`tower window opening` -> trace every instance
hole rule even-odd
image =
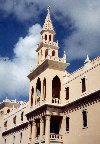
[[[65,90],[66,98],[64,99],[68,100],[69,98],[69,87],[65,88]]]
[[[51,35],[49,35],[49,41],[51,41]]]
[[[87,127],[87,111],[85,109],[82,113],[83,117],[83,127]]]
[[[82,80],[82,93],[86,91],[86,81],[84,77]]]
[[[66,117],[66,131],[69,131],[69,117]]]
[[[60,94],[61,88],[61,84],[60,80],[58,76],[55,76],[52,81],[52,96],[53,98],[57,98],[60,99]]]
[[[46,97],[46,79],[44,77],[43,84],[43,94],[45,100]]]
[[[52,56],[55,56],[55,50],[52,51]]]
[[[40,96],[41,94],[41,83],[40,78],[38,78],[36,86],[36,90],[37,96]]]
[[[46,49],[45,52],[45,59],[47,57],[48,53],[48,49]]]
[[[47,40],[47,35],[45,33],[45,40]]]
[[[34,89],[32,85],[31,94],[31,107],[33,105],[33,101]]]

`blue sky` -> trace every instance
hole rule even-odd
[[[8,98],[22,100],[27,100],[28,98],[29,82],[26,76],[29,72],[30,66],[35,67],[36,55],[35,51],[36,47],[40,40],[40,36],[39,34],[47,13],[47,6],[50,5],[51,7],[51,16],[55,31],[56,31],[56,40],[58,40],[60,48],[59,51],[59,56],[61,57],[63,56],[63,52],[65,49],[67,56],[67,60],[70,64],[67,70],[70,72],[72,72],[77,69],[83,65],[87,54],[89,55],[90,59],[92,59],[99,55],[100,55],[100,0],[86,0],[82,1],[78,0],[63,0],[60,3],[59,0],[52,1],[42,0],[10,0],[12,1],[4,0],[0,0],[0,100],[4,99],[7,95]]]

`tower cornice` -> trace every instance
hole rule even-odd
[[[37,67],[27,76],[30,80],[30,82],[33,78],[34,79],[44,71],[48,68],[56,70],[65,71],[65,70],[69,64],[63,62],[57,61],[46,59],[45,60],[42,64]]]

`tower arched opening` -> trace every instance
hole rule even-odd
[[[46,97],[46,79],[44,77],[43,84],[43,94],[45,100]]]
[[[31,107],[33,105],[33,101],[34,89],[32,85],[31,92]]]
[[[52,51],[52,56],[55,56],[55,50]]]
[[[45,59],[47,57],[48,53],[48,49],[46,49],[45,52]]]
[[[49,35],[49,41],[51,41],[51,35]]]
[[[61,88],[61,84],[60,80],[58,76],[55,76],[52,81],[52,96],[53,98],[57,98],[60,99],[60,94]]]
[[[45,40],[47,40],[47,35],[45,33]]]
[[[40,96],[41,94],[41,83],[40,78],[37,79],[36,90],[37,96]]]

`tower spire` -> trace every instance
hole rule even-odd
[[[52,33],[56,33],[54,31],[53,25],[51,20],[50,11],[50,6],[48,6],[47,11],[47,15],[43,26],[42,31],[44,31],[49,30],[54,32]]]

